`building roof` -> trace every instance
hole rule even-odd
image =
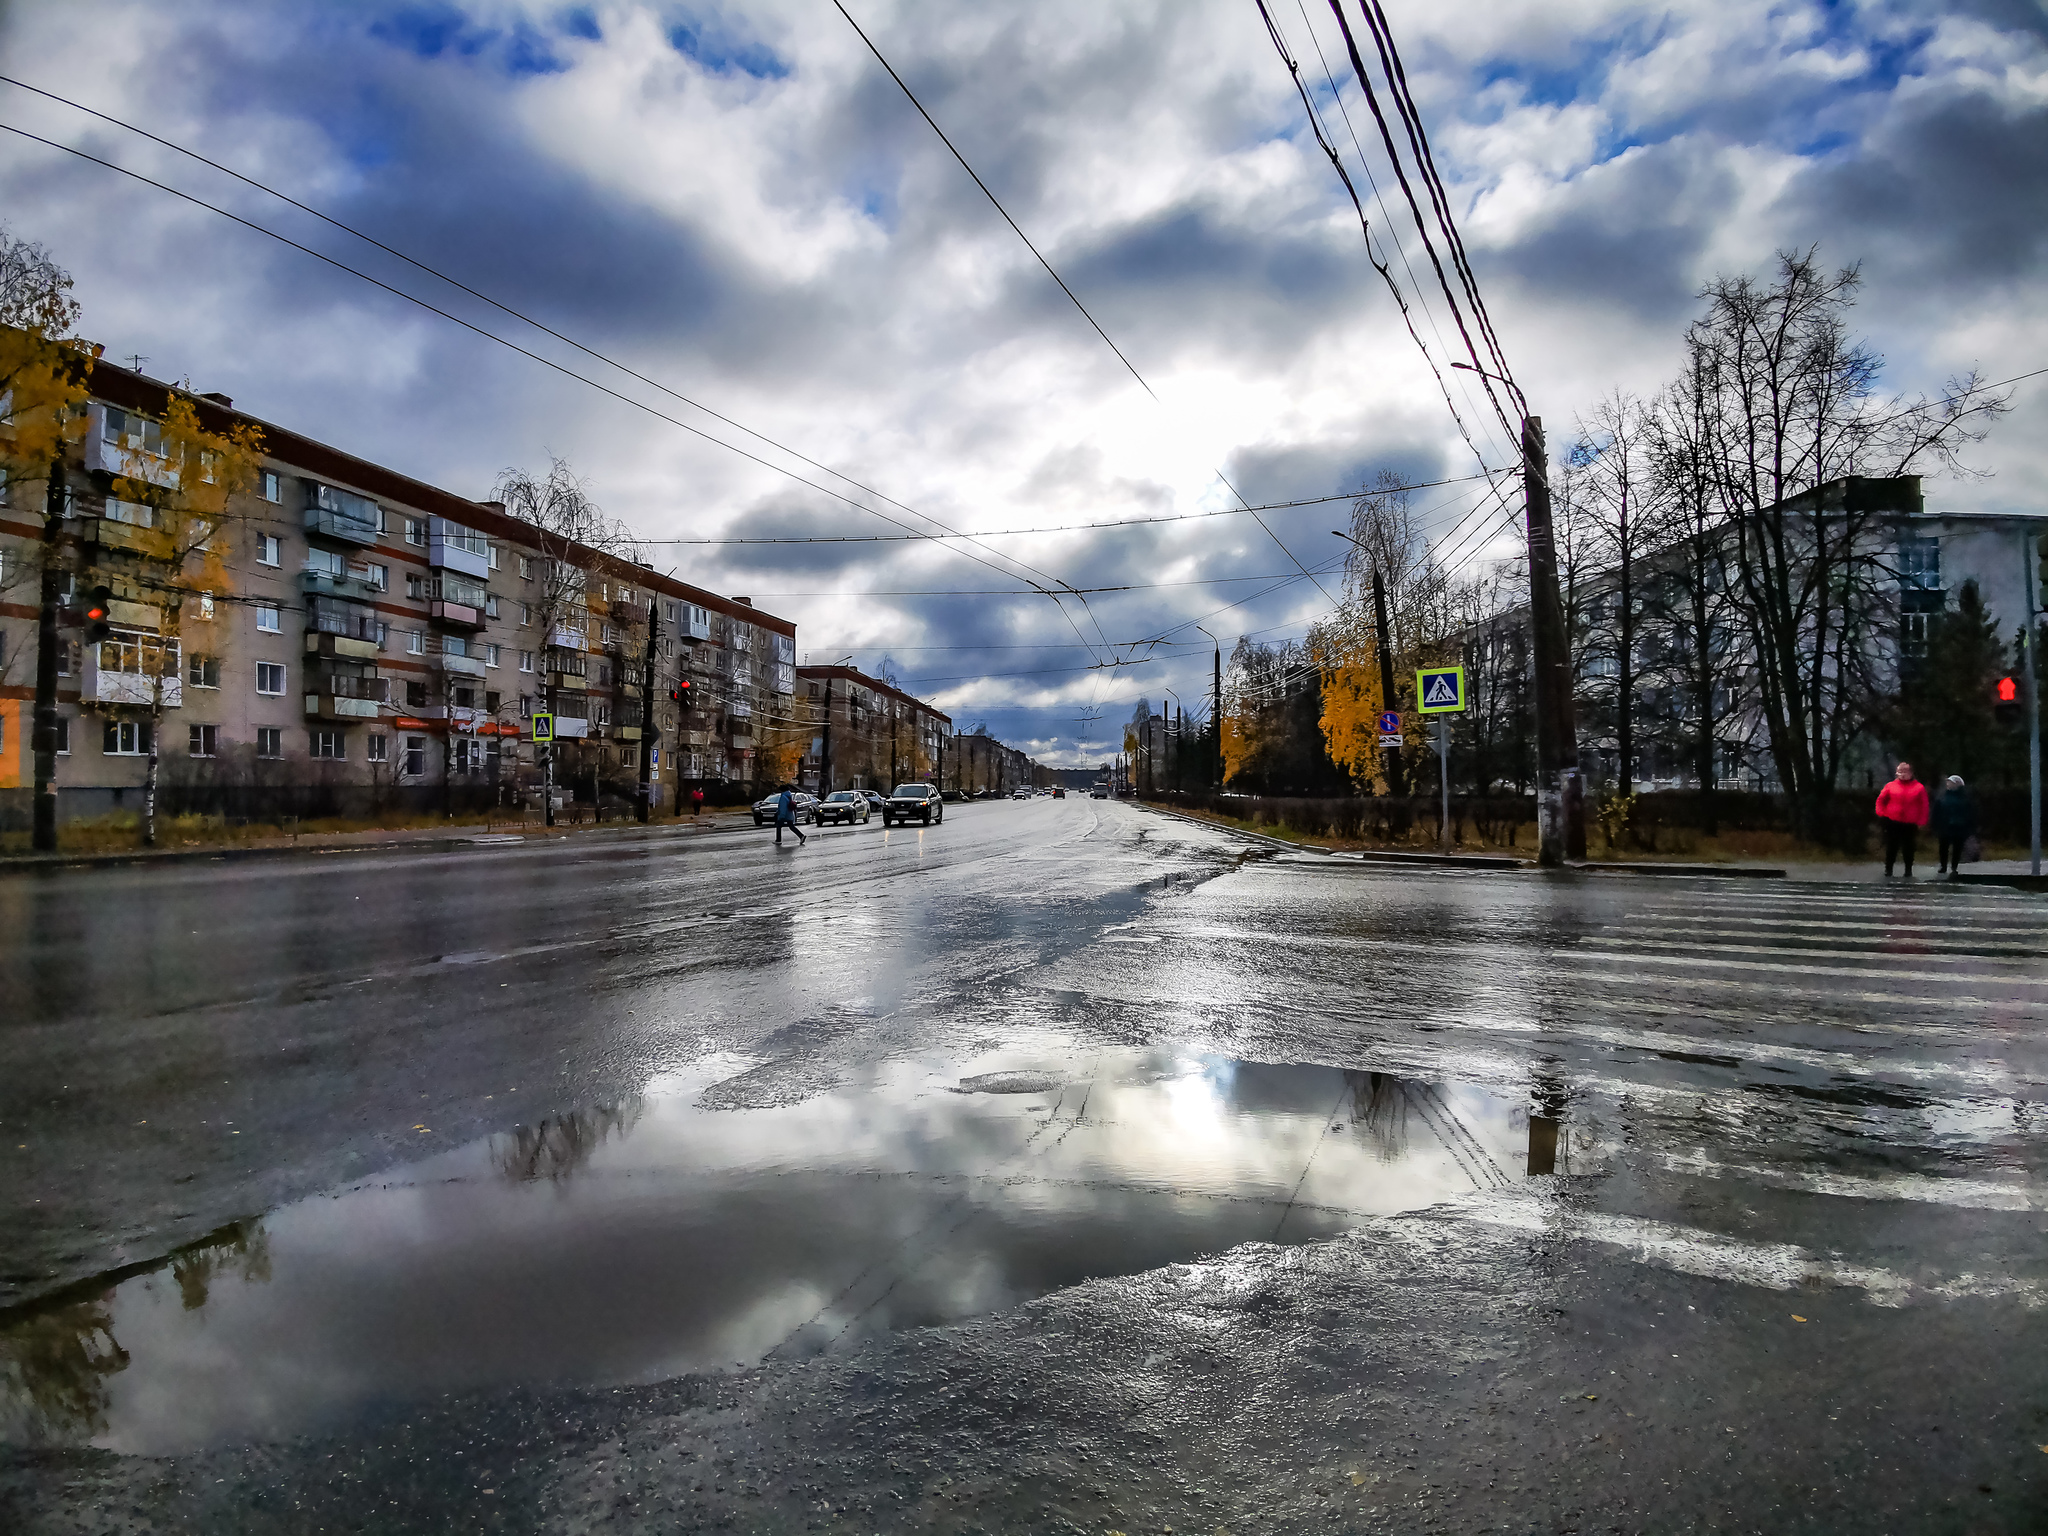
[[[203,429],[217,434],[244,423],[262,431],[265,456],[343,488],[442,517],[509,542],[534,546],[538,537],[529,526],[508,515],[497,503],[469,500],[233,408],[231,400],[222,395],[192,395]],[[658,573],[649,568],[578,546],[579,564],[615,572],[632,584],[794,637],[795,623],[754,607],[746,598],[729,598]],[[186,391],[100,359],[93,364],[88,388],[94,398],[151,415],[162,411],[167,394]]]
[[[912,705],[917,709],[950,725],[951,717],[942,711],[886,682],[863,673],[852,667],[840,665],[805,666],[797,667],[797,674],[800,680],[818,680],[830,678],[856,683],[878,693]]]

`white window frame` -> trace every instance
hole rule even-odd
[[[256,729],[256,755],[259,759],[273,761],[283,759],[282,740],[282,728],[259,726]],[[267,753],[264,749],[267,743],[276,749]]]
[[[275,568],[281,564],[281,542],[278,536],[269,534],[258,534],[257,539],[256,564]]]
[[[276,472],[262,471],[260,478],[260,495],[262,500],[277,505],[282,501],[280,476]]]
[[[259,604],[255,607],[257,632],[273,634],[281,633],[281,616],[279,606],[270,604]]]
[[[344,733],[338,729],[328,728],[313,728],[308,733],[310,759],[325,761],[346,761],[346,745]],[[327,751],[321,749],[330,745],[334,750]]]
[[[217,725],[193,723],[188,728],[188,756],[195,758],[212,758],[217,756],[218,730]]]
[[[370,763],[382,764],[388,762],[388,737],[382,732],[369,733],[366,739],[366,760]]]
[[[256,665],[255,675],[256,679],[255,690],[259,696],[282,697],[287,690],[288,680],[285,664],[259,661]],[[277,685],[273,688],[266,688],[264,684],[266,676],[273,674]]]

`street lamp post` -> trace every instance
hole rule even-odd
[[[1560,594],[1547,472],[1547,456],[1541,419],[1529,413],[1527,399],[1513,381],[1468,363],[1453,363],[1453,367],[1492,379],[1510,390],[1523,411],[1521,444],[1526,508],[1525,529],[1529,576],[1539,762],[1538,785],[1539,862],[1548,867],[1585,856],[1583,792],[1579,777],[1570,670],[1569,643]]]

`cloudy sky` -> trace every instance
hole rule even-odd
[[[332,256],[641,403],[926,532],[990,533],[978,542],[649,543],[657,566],[796,619],[807,660],[853,658],[1050,762],[1097,761],[1140,698],[1203,696],[1210,642],[1297,637],[1340,590],[1339,504],[1244,516],[1228,486],[1255,503],[1337,494],[1381,470],[1442,485],[1417,499],[1457,559],[1504,552],[1514,536],[1378,276],[1252,0],[846,0],[846,6],[1152,390],[1093,332],[828,0],[619,4],[143,3],[19,0],[0,6],[3,73],[128,121],[300,199],[676,392],[667,395],[221,173],[13,85],[0,85],[0,120],[151,176]],[[1614,387],[1649,393],[1671,374],[1701,283],[1801,245],[1864,268],[1860,326],[1888,360],[1887,388],[1917,393],[1973,368],[1994,380],[2048,367],[2048,19],[2031,0],[1848,4],[1578,0],[1386,0],[1413,87],[1509,362],[1555,439]],[[567,457],[607,509],[650,541],[876,536],[901,528],[194,205],[54,149],[0,134],[0,216],[75,272],[87,336],[265,417],[465,495],[484,496],[500,469]],[[1932,503],[1982,509],[2048,507],[2048,379],[2031,379],[1974,461],[1985,477],[1931,486]],[[1269,0],[1326,111],[1342,47],[1326,0]],[[1391,188],[1374,230],[1427,268]],[[1430,345],[1450,322],[1394,261]],[[1488,465],[1512,464],[1512,449],[1461,399]],[[679,394],[851,479],[837,479],[676,399]],[[1354,175],[1385,160],[1356,152],[1341,111],[1328,118]],[[1354,84],[1340,98],[1366,147],[1374,137]],[[1030,583],[1116,590],[1053,602]]]

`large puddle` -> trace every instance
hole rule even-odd
[[[735,1061],[661,1081],[636,1100],[492,1138],[248,1222],[151,1267],[0,1318],[0,1435],[152,1453],[319,1431],[375,1407],[499,1385],[636,1382],[836,1349],[887,1330],[973,1318],[1090,1277],[1129,1273],[1259,1240],[1299,1242],[1338,1232],[1362,1215],[1412,1209],[1524,1178],[1539,1139],[1524,1097],[1370,1073],[1123,1050],[1044,1067],[1014,1052],[963,1063],[895,1062],[790,1104],[740,1090]]]

